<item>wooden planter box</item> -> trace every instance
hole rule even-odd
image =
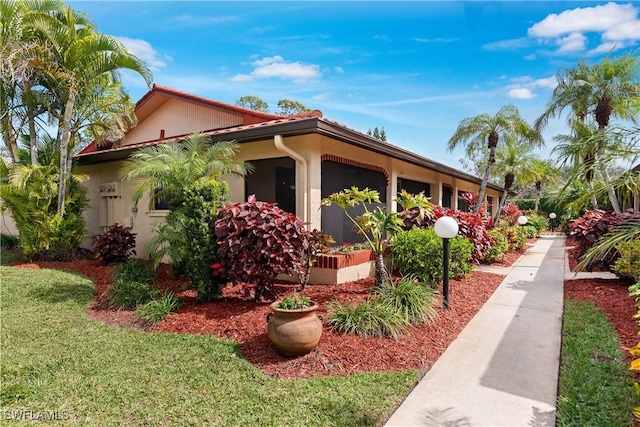
[[[362,249],[340,254],[322,254],[318,256],[316,262],[310,272],[309,284],[340,284],[365,278],[372,277],[375,275],[375,264],[373,252],[369,249]]]

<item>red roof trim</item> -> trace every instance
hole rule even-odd
[[[93,142],[74,156],[76,157],[81,157],[99,153],[104,153],[128,150],[155,145],[182,140],[188,137],[190,134],[184,134],[167,138],[151,140],[133,144],[125,145],[113,148],[98,150]],[[208,136],[218,135],[236,131],[240,131],[260,127],[273,125],[281,123],[293,122],[299,120],[308,118],[309,117],[291,116],[278,116],[278,120],[273,120],[256,123],[206,131],[199,132],[202,134]]]

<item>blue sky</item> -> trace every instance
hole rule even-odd
[[[638,48],[640,41],[640,2],[558,1],[520,1],[338,2],[316,1],[312,2],[120,1],[71,1],[67,4],[90,15],[100,32],[116,36],[153,69],[155,83],[231,104],[244,95],[254,95],[266,101],[273,113],[277,108],[277,101],[286,97],[323,112],[325,117],[362,132],[378,127],[386,130],[388,142],[440,162],[459,168],[462,149],[449,153],[446,144],[462,119],[484,113],[495,114],[503,105],[514,104],[531,124],[541,114],[553,91],[557,69],[574,66],[582,57],[591,62],[600,60],[613,48],[615,55]],[[539,154],[548,157],[554,135],[567,132],[564,118],[550,122],[544,134],[548,147]],[[142,78],[127,74],[123,78],[127,90],[136,101],[147,91]]]

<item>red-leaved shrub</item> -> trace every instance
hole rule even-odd
[[[135,239],[136,233],[132,233],[129,228],[115,223],[109,227],[106,232],[93,236],[92,241],[93,249],[97,256],[107,265],[125,262],[132,256],[136,254],[135,247]]]
[[[306,230],[303,222],[294,214],[284,211],[272,203],[256,201],[255,195],[251,195],[246,202],[229,204],[219,209],[215,227],[215,233],[219,244],[217,252],[219,262],[224,263],[224,269],[229,279],[242,284],[244,294],[256,300],[271,299],[275,296],[269,290],[277,276],[281,273],[304,277],[308,271],[302,258],[309,245],[311,233]],[[213,272],[219,271],[223,266],[217,265]]]

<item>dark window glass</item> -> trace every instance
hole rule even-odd
[[[386,179],[383,173],[371,170],[329,161],[323,161],[321,167],[321,194],[322,198],[355,186],[361,189],[367,188],[378,191],[380,195],[381,204],[371,204],[367,209],[375,209],[377,205],[386,208]],[[363,238],[354,230],[354,226],[344,213],[340,207],[334,205],[330,206],[323,206],[321,213],[322,217],[321,222],[322,231],[332,236],[336,244],[362,242]],[[363,213],[362,205],[348,209],[349,214],[354,218]]]
[[[451,187],[442,185],[442,202],[441,206],[445,208],[451,208],[452,206],[452,193],[453,191]]]

